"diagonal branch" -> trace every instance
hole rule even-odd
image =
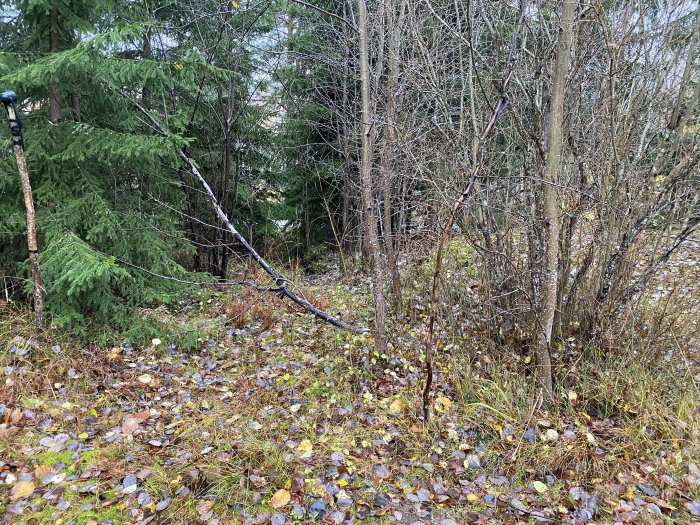
[[[176,147],[176,152],[188,168],[190,172],[199,182],[204,189],[208,199],[215,213],[223,225],[231,234],[234,240],[241,244],[244,248],[265,272],[274,280],[277,287],[271,290],[291,300],[316,317],[338,328],[357,333],[368,333],[369,329],[356,327],[348,324],[319,309],[290,289],[288,285],[289,281],[274,269],[270,265],[238,231],[221,208],[215,195],[208,184],[199,171],[195,164],[184,152],[181,148]],[[146,117],[156,131],[165,137],[171,136],[152,115],[152,114],[124,91],[117,89],[118,93],[126,99]]]

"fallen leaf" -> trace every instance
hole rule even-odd
[[[389,409],[392,414],[396,415],[400,415],[408,411],[408,407],[405,402],[401,398],[397,398],[390,404]]]
[[[35,485],[33,481],[19,481],[12,489],[10,495],[10,500],[14,501],[21,498],[25,498],[31,496],[35,489]]]
[[[541,494],[547,491],[548,488],[546,484],[538,480],[533,482],[533,486],[536,491]]]
[[[687,504],[687,508],[691,514],[691,515],[696,516],[700,516],[700,501],[694,500],[696,501],[692,501]]]
[[[274,509],[278,509],[283,507],[287,505],[291,500],[291,496],[290,492],[285,489],[278,489],[272,497],[271,504]]]
[[[207,519],[212,516],[210,515],[214,502],[212,501],[202,501],[196,505],[196,510],[200,515],[200,519]]]
[[[5,417],[5,421],[8,422],[13,425],[19,423],[23,416],[22,412],[19,408],[15,408],[14,410],[8,412]]]
[[[122,434],[127,435],[131,435],[139,426],[141,419],[133,417],[129,417],[122,424],[121,431],[122,429]]]
[[[39,465],[33,471],[35,478],[40,479],[45,475],[49,473],[53,470],[51,466],[45,465]]]
[[[435,409],[440,413],[447,410],[451,407],[452,401],[448,398],[444,396],[438,396],[435,401]]]
[[[306,439],[301,441],[297,448],[299,451],[303,452],[302,457],[310,457],[312,453],[312,445],[310,441],[311,440]]]
[[[300,493],[304,491],[305,481],[303,476],[297,473],[293,473],[290,478],[291,492]]]
[[[559,436],[559,434],[556,430],[552,429],[548,429],[545,435],[547,440],[550,441],[554,441],[558,440]]]
[[[144,384],[148,384],[152,383],[153,379],[151,375],[149,374],[144,374],[138,377],[139,382],[143,383]]]

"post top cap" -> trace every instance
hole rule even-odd
[[[3,104],[7,104],[12,103],[17,101],[17,96],[15,92],[13,91],[5,91],[0,94],[0,100]]]

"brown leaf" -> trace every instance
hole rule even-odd
[[[131,435],[139,426],[141,419],[132,417],[126,419],[123,423],[121,428],[122,434],[127,435]]]
[[[389,409],[391,413],[395,415],[399,415],[403,414],[407,412],[409,407],[407,405],[401,398],[397,398],[390,404]]]
[[[273,495],[271,500],[271,504],[274,509],[278,509],[283,507],[287,505],[291,500],[291,496],[290,492],[284,489],[280,489]]]
[[[303,476],[298,473],[294,473],[291,477],[291,492],[296,493],[300,493],[304,491],[305,482]]]
[[[14,501],[18,499],[28,497],[32,495],[35,489],[35,485],[33,481],[19,481],[12,489],[10,495],[10,500]]]
[[[52,471],[52,467],[47,465],[39,465],[34,469],[33,473],[35,477],[35,478],[40,479],[46,474],[47,474]]]
[[[18,408],[15,408],[14,410],[9,413],[9,417],[7,417],[8,422],[13,425],[18,423],[22,419],[23,415],[22,411]]]

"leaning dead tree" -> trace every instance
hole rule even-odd
[[[27,239],[29,258],[32,270],[34,293],[34,305],[38,329],[41,334],[45,328],[43,300],[43,285],[40,271],[38,249],[36,237],[36,230],[35,213],[32,190],[28,173],[28,169],[24,155],[24,145],[20,117],[16,106],[17,96],[13,91],[7,91],[0,94],[0,100],[5,108],[7,114],[12,137],[13,147],[18,169],[25,205],[27,229]]]
[[[239,232],[231,222],[219,203],[213,191],[200,172],[194,162],[179,146],[175,151],[187,167],[189,171],[197,180],[203,188],[210,203],[216,215],[226,229],[231,235],[234,242],[239,243],[250,255],[257,264],[274,280],[276,288],[267,289],[277,293],[282,297],[286,297],[314,316],[338,328],[357,333],[366,333],[370,331],[366,328],[353,326],[340,320],[321,310],[294,292],[289,286],[290,281],[272,267]],[[118,90],[119,94],[125,98],[145,116],[157,132],[167,138],[171,137],[169,133],[150,112],[137,102],[125,92]]]

